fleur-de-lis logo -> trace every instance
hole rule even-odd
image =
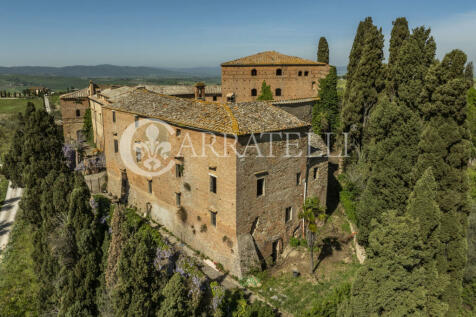
[[[161,160],[158,158],[160,157],[164,159],[168,158],[171,147],[170,142],[160,142],[159,137],[160,132],[158,128],[154,124],[150,124],[147,128],[145,132],[148,141],[136,143],[136,151],[139,151],[139,153],[145,153],[146,159],[143,164],[147,169],[152,171],[156,170],[162,166]]]
[[[126,168],[137,174],[149,177],[153,177],[158,176],[172,169],[174,162],[171,158],[171,145],[168,141],[168,136],[174,134],[174,129],[166,123],[156,119],[141,119],[137,122],[130,124],[122,134],[120,142],[120,150],[121,158]],[[138,142],[133,141],[137,132],[142,130],[145,126],[145,140]]]

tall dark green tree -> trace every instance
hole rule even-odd
[[[312,124],[314,132],[318,134],[326,132],[331,132],[336,133],[338,128],[339,120],[339,99],[337,91],[337,75],[335,67],[331,67],[329,74],[324,78],[319,80],[319,91],[318,96],[319,98],[313,108]]]
[[[328,43],[325,37],[321,37],[318,44],[317,59],[318,62],[329,64],[329,48]]]
[[[466,171],[471,149],[470,135],[466,123],[466,92],[468,85],[464,72],[466,60],[466,56],[461,50],[454,50],[446,55],[443,60],[430,68],[427,75],[424,88],[421,96],[422,100],[420,110],[427,123],[421,135],[419,146],[420,154],[415,169],[415,177],[419,177],[428,167],[432,168],[437,184],[437,202],[443,214],[441,220],[439,239],[444,247],[438,258],[438,269],[441,274],[449,273],[450,281],[443,295],[443,299],[449,306],[448,316],[455,316],[461,305],[462,280],[466,259],[466,237],[468,209],[467,192],[468,188]]]
[[[154,316],[159,307],[163,283],[161,275],[154,266],[154,260],[156,256],[157,245],[149,230],[138,230],[127,242],[122,251],[118,264],[118,269],[117,274],[118,280],[113,293],[112,299],[118,316]]]
[[[343,131],[348,132],[352,148],[360,155],[364,138],[364,129],[366,128],[369,115],[377,103],[379,93],[384,89],[384,78],[382,61],[384,56],[383,53],[384,40],[382,30],[373,25],[371,18],[367,18],[364,22],[365,28],[363,39],[363,45],[361,49],[361,55],[356,68],[352,70],[351,81],[348,93],[348,98],[344,102],[342,112],[342,117]]]
[[[83,129],[85,137],[86,137],[86,141],[92,143],[94,139],[93,133],[93,129],[92,122],[91,112],[90,108],[87,108],[84,115]]]
[[[359,230],[358,238],[362,244],[367,245],[369,235],[372,229],[371,225],[372,219],[380,221],[382,213],[390,209],[399,210],[405,210],[405,204],[413,188],[412,171],[418,157],[418,143],[421,126],[419,117],[404,105],[400,105],[383,98],[370,117],[368,131],[369,143],[367,147],[368,157],[367,161],[369,168],[367,184],[357,207],[357,219]]]
[[[471,60],[466,66],[465,71],[465,75],[466,79],[468,82],[468,88],[473,88],[474,86],[474,68],[473,63]]]
[[[434,263],[426,264],[425,242],[422,238],[419,221],[408,215],[398,216],[403,212],[389,211],[384,213],[380,223],[373,221],[373,229],[369,239],[369,245],[367,249],[368,257],[364,265],[358,272],[352,287],[350,300],[341,307],[337,316],[444,316],[448,306],[439,299],[439,298],[445,284],[441,281]]]
[[[435,58],[436,46],[434,39],[430,34],[430,30],[423,27],[419,27],[414,29],[410,37],[403,42],[393,64],[389,66],[388,72],[390,76],[388,83],[388,90],[391,98],[394,97],[403,102],[413,111],[418,111],[418,106],[420,103],[420,94],[424,86],[425,78],[429,68],[433,63]]]
[[[391,33],[390,42],[389,53],[388,66],[387,64],[388,70],[391,70],[394,66],[397,59],[399,55],[400,49],[404,41],[408,39],[410,35],[407,18],[403,17],[399,17],[394,21],[392,22],[393,26]],[[387,71],[387,82],[386,86],[389,91],[390,96],[394,95],[394,92],[390,89],[393,87],[392,83],[393,77],[391,72],[392,71]]]
[[[175,273],[172,277],[167,283],[163,290],[163,296],[165,297],[157,314],[158,317],[187,317],[193,315],[193,310],[190,302],[190,298],[188,294],[188,289],[186,288],[184,279],[179,273]]]

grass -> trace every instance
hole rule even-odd
[[[17,220],[10,237],[10,241],[4,253],[2,254],[3,258],[0,264],[0,316],[37,316],[36,296],[40,290],[39,285],[34,270],[34,266],[32,258],[33,244],[31,237],[32,228],[20,220]]]
[[[268,300],[272,305],[300,317],[308,312],[318,303],[319,299],[330,295],[333,290],[344,283],[348,283],[353,281],[356,272],[361,265],[357,263],[347,264],[341,263],[335,269],[327,278],[317,283],[313,283],[303,277],[293,277],[292,273],[287,273],[277,277],[272,277],[266,272],[257,273],[257,277],[261,279],[262,286],[258,288],[252,288],[257,292]]]
[[[0,207],[1,207],[5,199],[8,186],[8,180],[2,175],[0,175]]]
[[[28,102],[32,102],[34,103],[36,108],[39,109],[37,108],[43,107],[43,102],[41,98],[39,97],[34,97],[36,98],[26,99],[10,99],[0,98],[0,114],[14,114],[20,112],[24,112],[26,108],[26,106]]]

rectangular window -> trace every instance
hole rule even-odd
[[[152,180],[148,180],[148,192],[151,193],[152,193]]]
[[[211,211],[210,212],[210,217],[211,221],[210,221],[212,226],[216,227],[216,218],[217,212]]]
[[[292,220],[292,207],[287,207],[285,210],[285,221],[286,223]]]
[[[217,96],[213,96],[213,101],[217,101]]]
[[[136,162],[140,162],[142,158],[141,152],[141,148],[140,147],[136,147]]]
[[[114,149],[115,153],[118,153],[118,140],[116,139],[114,139]]]
[[[80,111],[78,108],[76,111],[76,117],[80,117]]]
[[[265,180],[264,178],[260,178],[258,179],[257,180],[257,196],[263,196],[265,191]]]
[[[176,193],[176,206],[181,206],[181,193]]]
[[[296,174],[296,185],[300,185],[301,181],[301,174],[300,172]]]
[[[182,164],[176,164],[176,177],[179,178],[183,176],[184,170],[184,165]]]
[[[176,129],[176,136],[180,136],[181,134],[181,129]]]
[[[137,128],[139,124],[139,116],[135,116],[134,118],[135,122],[135,127]]]
[[[112,111],[112,120],[115,124],[116,120],[116,112],[114,111]]]
[[[210,175],[210,192],[215,193],[217,193],[217,180],[216,176],[212,175]]]
[[[317,179],[318,173],[318,169],[316,166],[313,170],[313,178],[316,179]]]

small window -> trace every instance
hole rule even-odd
[[[181,134],[181,129],[176,129],[176,136],[180,136]]]
[[[181,193],[179,192],[177,193],[176,194],[176,206],[181,206]]]
[[[210,212],[210,222],[212,226],[216,227],[216,220],[217,212],[211,211]]]
[[[117,153],[118,153],[118,141],[116,138],[114,141],[114,152]]]
[[[148,181],[148,192],[151,193],[152,193],[152,181],[150,178]]]
[[[299,71],[298,74],[298,76],[302,76],[302,71]]]
[[[115,124],[116,120],[116,112],[114,111],[112,111],[112,120]]]
[[[281,96],[281,92],[282,93],[280,88],[277,88],[275,91],[275,96]]]
[[[251,76],[257,76],[257,70],[256,69],[252,69],[251,72]]]
[[[136,147],[136,162],[141,162],[142,158],[141,148],[140,147]]]
[[[183,176],[184,169],[184,165],[182,164],[176,164],[176,177],[179,178]]]
[[[296,174],[296,185],[300,185],[301,183],[301,174],[300,172]]]
[[[282,74],[282,69],[277,69],[276,72],[276,76],[281,76]]]
[[[265,191],[265,180],[264,178],[261,178],[257,179],[257,197],[262,196],[264,195]]]
[[[292,207],[287,207],[285,210],[285,221],[286,223],[292,220]]]
[[[251,96],[257,96],[257,89],[252,89],[251,92]]]
[[[135,122],[135,127],[137,128],[139,125],[139,116],[135,116],[134,118]]]
[[[217,101],[217,96],[213,96],[213,101]]]
[[[313,170],[313,178],[316,179],[317,179],[318,173],[318,169],[316,166]]]
[[[217,193],[217,181],[216,176],[212,175],[210,175],[210,192],[215,193]]]
[[[308,70],[307,72],[306,70],[304,73],[304,76],[308,76],[309,74]]]
[[[76,111],[76,117],[80,117],[81,113],[80,115],[80,111],[78,108]]]

